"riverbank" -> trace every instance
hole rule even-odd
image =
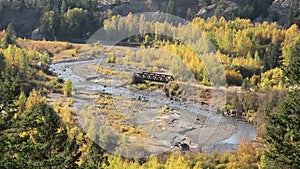
[[[91,65],[98,66],[100,65],[102,69],[109,69],[112,71],[123,71],[122,75],[131,73],[138,70],[115,63],[111,64],[106,63],[107,54],[103,54],[87,60],[83,59],[70,60],[63,62],[54,63],[50,67],[57,75],[65,80],[69,79],[72,80],[76,93],[73,95],[74,99],[74,108],[79,119],[79,122],[85,130],[83,115],[79,113],[86,105],[94,105],[95,110],[98,112],[97,116],[101,115],[101,110],[97,109],[95,102],[100,94],[110,94],[113,98],[115,109],[120,115],[125,116],[128,122],[137,128],[139,127],[146,131],[150,136],[149,143],[153,146],[149,149],[154,153],[158,153],[161,151],[176,149],[174,146],[176,142],[183,142],[183,140],[189,140],[188,144],[191,150],[196,151],[231,151],[236,149],[240,139],[252,140],[255,136],[255,130],[250,124],[237,121],[232,118],[228,118],[216,113],[209,105],[202,104],[192,97],[183,102],[170,99],[164,96],[163,92],[158,90],[152,91],[135,90],[128,86],[128,78],[121,78],[116,75],[109,76],[91,69]],[[164,147],[162,150],[157,147]],[[93,80],[88,79],[93,76]],[[144,98],[143,100],[137,98]]]

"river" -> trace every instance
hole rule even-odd
[[[69,79],[73,82],[74,90],[81,94],[76,94],[72,97],[76,98],[74,105],[76,113],[80,111],[84,104],[91,104],[91,102],[87,102],[85,98],[82,98],[82,93],[91,94],[104,92],[116,96],[121,96],[125,98],[133,100],[138,103],[145,100],[140,100],[136,98],[146,98],[146,104],[138,104],[142,106],[138,108],[135,107],[128,111],[140,111],[139,117],[135,117],[135,124],[143,127],[154,140],[162,144],[166,147],[173,145],[175,141],[180,141],[184,138],[189,138],[192,142],[190,146],[197,151],[203,150],[204,149],[209,152],[215,151],[231,151],[237,149],[238,145],[241,140],[253,140],[255,137],[255,129],[251,124],[237,120],[233,118],[223,116],[214,112],[209,112],[197,103],[191,101],[187,101],[184,103],[177,101],[171,101],[160,92],[156,91],[149,92],[134,90],[126,85],[121,85],[123,82],[118,83],[118,79],[112,77],[108,80],[114,80],[114,85],[104,85],[91,80],[97,78],[98,81],[107,81],[107,76],[99,76],[99,73],[92,69],[88,69],[88,65],[92,64],[97,65],[101,64],[105,58],[95,58],[90,60],[74,61],[55,63],[50,66],[50,69],[57,74],[57,76],[65,80]],[[170,113],[166,115],[157,117],[159,115],[152,112],[153,111],[157,111],[156,107],[160,108],[166,106],[166,105],[174,110]],[[149,129],[149,124],[151,123],[159,125],[162,121],[172,121],[166,126],[162,127],[160,132]],[[199,116],[206,120],[200,124],[196,123],[195,119]]]

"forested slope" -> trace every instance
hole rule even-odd
[[[38,36],[33,36],[33,38],[40,39],[45,38],[51,40],[58,39],[78,41],[87,38],[97,30],[103,26],[103,20],[108,18],[113,15],[118,15],[125,16],[130,12],[134,13],[141,12],[163,12],[178,16],[190,20],[196,16],[201,17],[206,19],[213,16],[221,17],[222,16],[228,19],[234,19],[237,17],[244,18],[248,18],[252,21],[261,21],[277,22],[282,26],[288,27],[295,23],[299,24],[300,19],[299,2],[296,0],[264,1],[254,0],[256,1],[228,0],[217,1],[207,0],[192,0],[187,2],[182,0],[167,0],[163,1],[155,0],[133,0],[129,1],[121,0],[109,1],[89,0],[82,0],[78,1],[72,0],[49,0],[45,1],[39,0],[32,0],[12,1],[4,0],[0,2],[0,29],[5,29],[10,22],[15,28],[18,35],[24,37],[30,38],[34,29]]]

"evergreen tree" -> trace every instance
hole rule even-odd
[[[278,167],[279,168],[300,168],[300,107],[300,91],[298,90],[290,93],[288,97],[281,104],[277,113],[270,114],[268,117],[268,124],[267,122],[265,141],[268,148],[265,154],[265,161]]]
[[[277,113],[271,113],[268,117],[268,122],[266,128],[266,135],[264,139],[268,148],[263,159],[263,163],[267,163],[262,166],[268,166],[268,163],[275,165],[279,168],[300,168],[300,104],[300,90],[296,88],[293,92],[289,93],[287,97],[281,104]],[[300,37],[292,50],[291,60],[289,65],[286,69],[286,75],[289,81],[293,85],[300,85]]]
[[[217,7],[215,11],[214,10],[214,15],[218,17],[220,17],[221,16],[223,11],[224,11],[223,6],[224,5],[220,4],[218,5],[217,6]]]
[[[120,5],[122,3],[121,0],[115,0],[115,4],[118,5]]]
[[[249,78],[245,78],[242,83],[241,88],[245,90],[249,90],[250,88],[250,83]]]
[[[169,0],[168,3],[167,7],[166,12],[167,13],[172,15],[175,14],[175,6],[174,2],[175,4],[174,0]]]
[[[2,106],[5,107],[13,104],[17,97],[19,96],[21,87],[19,78],[13,74],[12,70],[11,70],[7,65],[5,69],[2,73],[0,79],[0,105],[4,105]]]
[[[54,33],[55,17],[55,12],[53,11],[47,11],[49,12],[45,12],[42,16],[40,21],[41,25],[41,29],[43,33],[46,33],[44,34],[48,37],[51,37],[53,40]]]
[[[288,80],[291,85],[299,85],[300,83],[300,37],[299,37],[295,45],[292,49],[291,54],[291,56],[288,67],[286,67],[285,73]]]
[[[12,39],[10,40],[16,40],[16,33],[12,24],[10,23],[9,23],[6,30],[7,35]]]
[[[211,4],[211,0],[198,0],[199,4],[200,7],[204,7]]]
[[[14,29],[14,28],[11,23],[9,23],[6,29],[6,33],[2,41],[2,48],[7,48],[9,44],[16,44],[17,36],[16,38],[16,33]]]
[[[267,47],[266,51],[267,49],[267,53],[266,55],[263,59],[264,65],[264,69],[263,67],[264,72],[274,68],[280,66],[281,62],[280,64],[280,60],[279,58],[281,55],[280,47],[280,43],[277,42],[276,44],[271,44]]]
[[[1,52],[0,53],[0,75],[1,73],[5,68],[6,66],[4,54]]]
[[[295,15],[293,7],[292,6],[289,10],[287,18],[287,27],[289,27],[294,24],[295,21],[294,20]]]
[[[62,16],[67,10],[67,5],[66,0],[63,0],[61,5],[60,12]]]
[[[7,138],[5,142],[7,147],[3,152],[0,167],[3,168],[72,168],[77,167],[76,161],[78,160],[80,153],[78,150],[78,146],[75,144],[74,139],[69,139],[68,137],[66,128],[62,123],[57,113],[47,104],[41,103],[34,106],[17,117],[9,128],[4,132]]]
[[[108,160],[107,156],[104,156],[104,150],[97,144],[100,144],[99,135],[96,135],[94,140],[91,144],[88,151],[88,155],[87,159],[81,167],[84,168],[95,169],[93,168],[102,169],[104,164],[108,165]]]
[[[192,20],[194,18],[194,14],[192,10],[189,8],[188,8],[186,16],[187,21],[188,20]]]
[[[9,140],[14,130],[11,130],[11,126],[14,124],[16,124],[13,117],[14,114],[15,113],[10,110],[5,110],[6,114],[4,114],[2,109],[6,109],[2,106],[0,108],[1,113],[0,116],[0,154],[1,152],[0,159],[0,168],[6,169],[11,168],[16,168],[17,164],[14,164],[12,160],[11,159],[13,155],[13,154],[10,153],[11,150],[9,146],[10,146],[10,140]]]

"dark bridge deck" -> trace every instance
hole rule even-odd
[[[172,81],[176,80],[172,77],[174,76],[164,74],[154,73],[146,72],[143,72],[139,73],[134,73],[133,75],[133,79],[139,81],[146,80],[158,82],[167,83],[171,81]]]

